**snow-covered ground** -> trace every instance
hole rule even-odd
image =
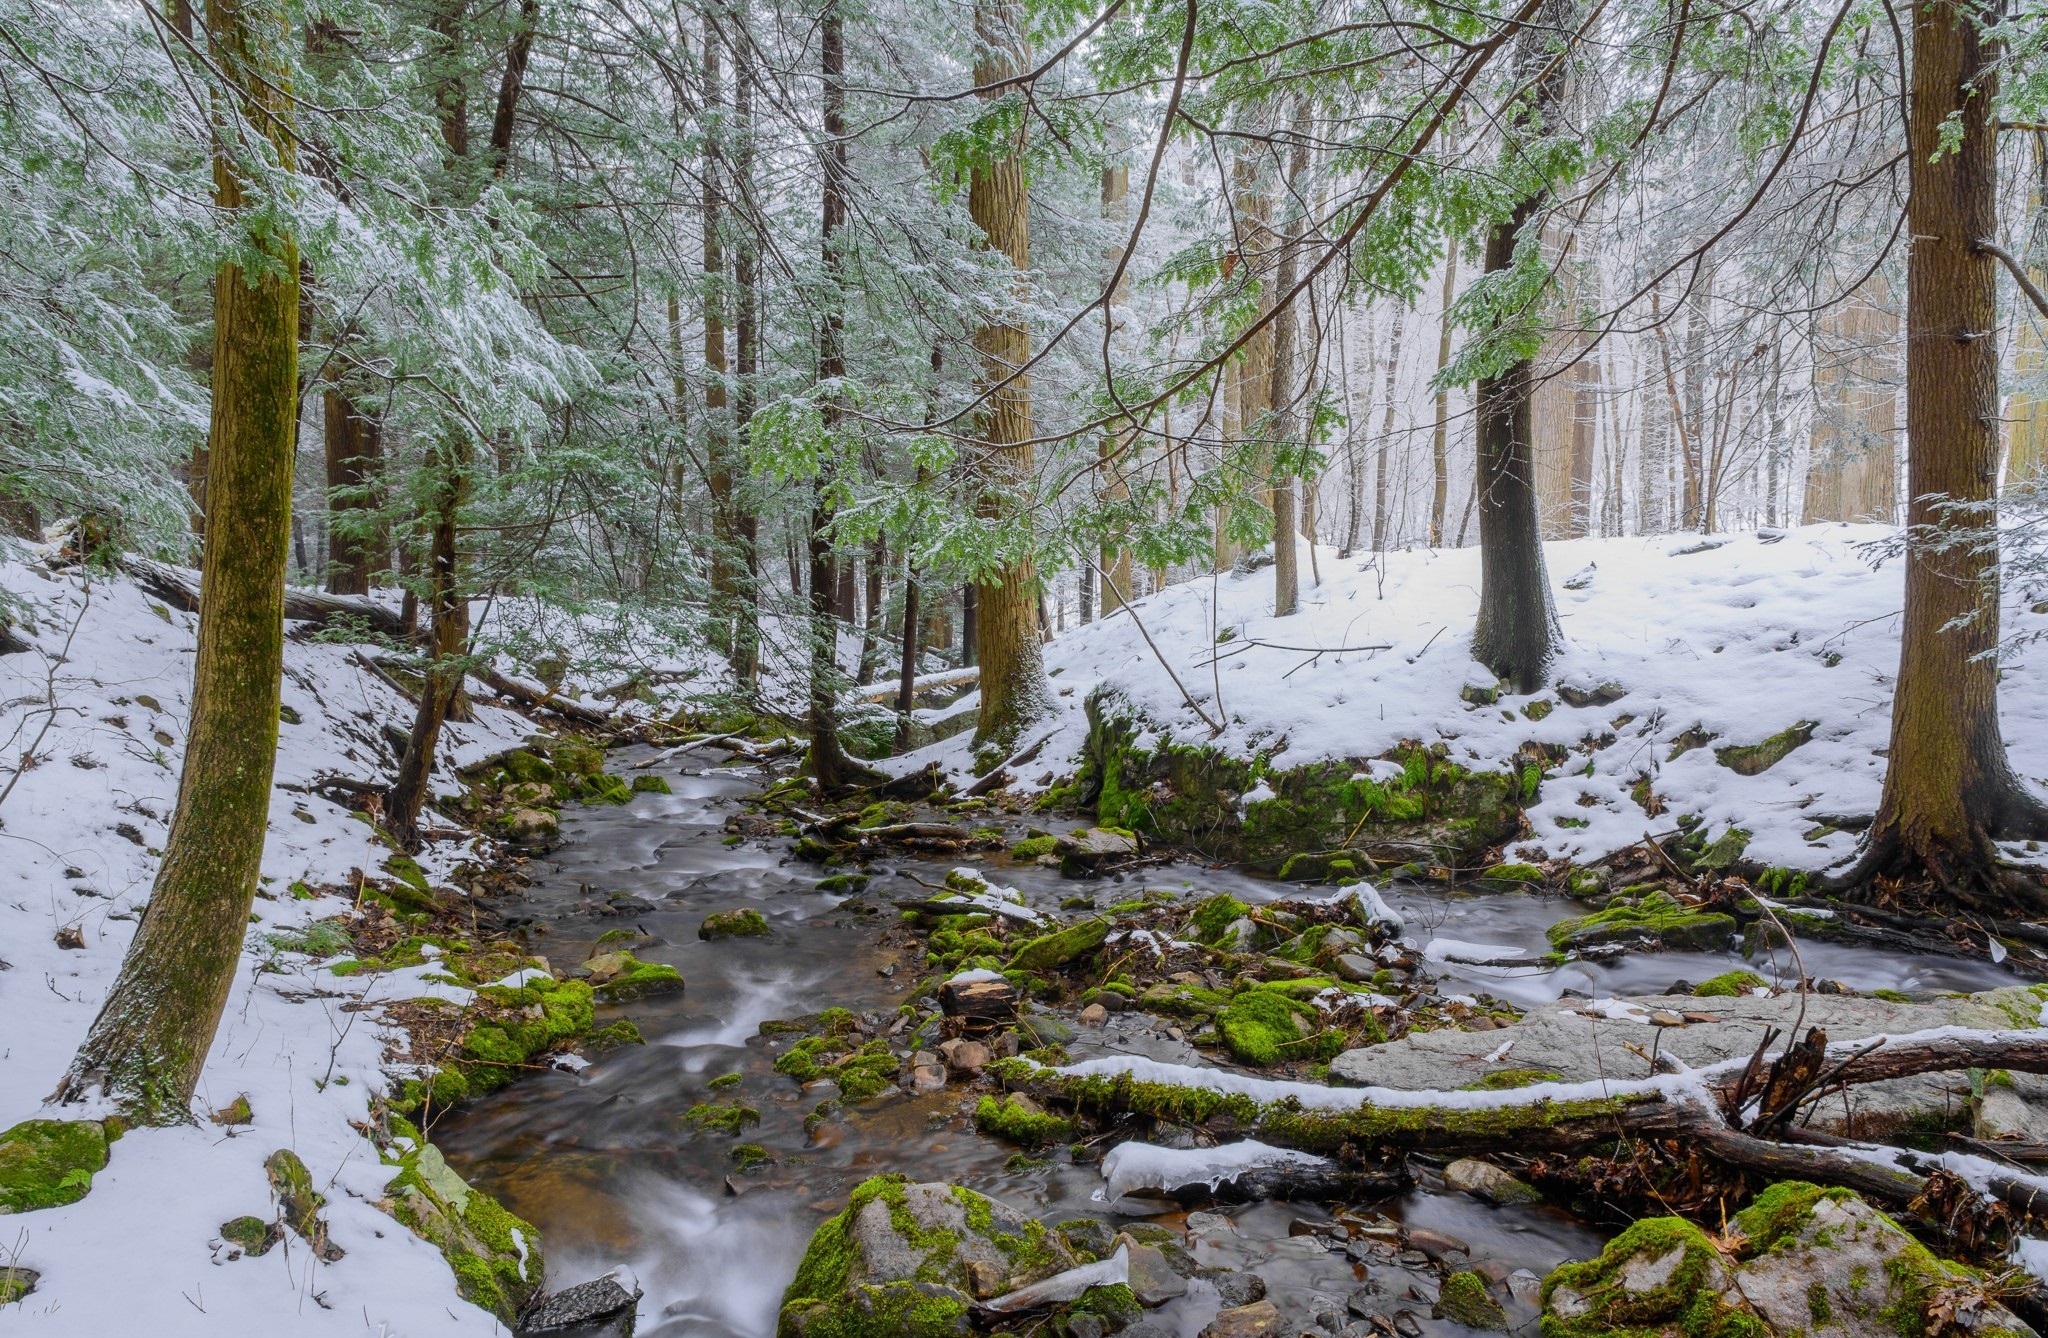
[[[502,1328],[490,1314],[459,1299],[442,1255],[372,1205],[393,1173],[355,1127],[384,1081],[381,1059],[390,1032],[354,1003],[433,993],[466,999],[466,992],[420,982],[424,969],[346,978],[304,970],[305,958],[278,952],[264,938],[346,908],[334,898],[302,899],[292,885],[341,885],[355,867],[378,877],[388,853],[359,818],[311,791],[315,777],[328,771],[362,780],[388,779],[390,754],[381,726],[410,723],[411,705],[354,659],[351,646],[287,642],[281,737],[261,890],[235,987],[199,1085],[200,1104],[218,1110],[247,1095],[254,1124],[135,1130],[122,1137],[82,1202],[0,1219],[0,1259],[41,1271],[37,1291],[4,1315],[8,1331],[101,1337],[147,1329],[154,1334],[487,1334]],[[16,627],[33,648],[0,658],[0,790],[0,886],[0,1129],[39,1114],[111,986],[151,887],[178,784],[195,643],[195,616],[162,606],[124,578],[93,580],[16,560],[0,564],[0,586],[33,606],[33,627]],[[228,1260],[218,1227],[241,1214],[273,1215],[264,1159],[282,1147],[300,1155],[322,1193],[341,1261],[320,1263],[295,1238],[262,1257]],[[518,744],[535,728],[524,716],[480,702],[473,721],[447,726],[443,767],[466,764]],[[472,852],[468,839],[434,843],[420,861],[437,886]],[[83,947],[59,946],[64,931],[78,931]],[[31,751],[35,762],[15,778],[17,759]]]
[[[1085,732],[1082,704],[1098,685],[1119,691],[1177,740],[1243,753],[1285,745],[1275,765],[1378,756],[1404,740],[1446,743],[1455,759],[1498,768],[1526,742],[1567,745],[1571,757],[1546,777],[1521,856],[1588,860],[1672,829],[1676,813],[1698,813],[1715,834],[1733,825],[1753,832],[1748,854],[1767,864],[1816,869],[1850,855],[1857,837],[1840,831],[1807,841],[1822,815],[1872,814],[1882,781],[1902,600],[1901,564],[1872,565],[1869,547],[1894,533],[1879,526],[1818,525],[1777,532],[1568,541],[1547,544],[1547,560],[1565,642],[1552,682],[1588,689],[1614,682],[1627,692],[1612,704],[1573,708],[1554,689],[1478,707],[1460,698],[1465,686],[1494,683],[1469,652],[1480,583],[1477,549],[1408,551],[1340,560],[1326,547],[1315,554],[1322,580],[1313,586],[1304,545],[1302,612],[1274,619],[1272,570],[1189,581],[1138,602],[1133,612],[1066,633],[1045,648],[1059,712],[1058,731],[1023,779],[1073,769]],[[2005,735],[2019,773],[2048,785],[2048,685],[2041,653],[2007,665],[2000,693]],[[1715,747],[1753,744],[1809,720],[1813,739],[1759,775],[1742,776],[1715,761]],[[958,770],[969,766],[964,735],[893,764],[912,769],[935,757]],[[1652,818],[1629,792],[1646,777],[1667,811]],[[2006,630],[2040,627],[2048,620],[2017,605],[2006,608]],[[1228,726],[1215,740],[1181,693]],[[1715,738],[1672,757],[1677,740],[1689,732]],[[1541,699],[1554,704],[1546,718],[1530,719],[1522,709]]]

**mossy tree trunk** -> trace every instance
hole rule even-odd
[[[2039,887],[1997,875],[1994,839],[2048,836],[2048,812],[2027,792],[2008,764],[1997,708],[2000,585],[1995,495],[1999,447],[1999,359],[1995,259],[1976,244],[1996,234],[1997,164],[1994,123],[1999,48],[1979,30],[1998,16],[1970,0],[1936,0],[1914,10],[1909,129],[1907,396],[1909,530],[1900,667],[1894,699],[1888,766],[1878,812],[1852,881],[1883,875],[1928,876],[1963,903],[1988,909],[2042,909]]]
[[[1008,752],[1020,733],[1051,710],[1043,671],[1035,567],[1029,555],[1010,558],[977,582],[975,620],[981,696],[974,746],[985,754]],[[992,519],[1018,515],[1018,494],[1029,487],[1034,461],[1030,380],[1021,370],[1030,358],[1030,336],[1019,308],[1025,297],[1020,288],[999,298],[973,337],[980,358],[981,444],[977,465],[983,485],[981,512]],[[1020,120],[1014,141],[971,171],[968,213],[989,247],[1007,257],[1020,276],[1030,265],[1028,195],[1021,160],[1023,127]],[[981,0],[974,11],[978,46],[975,80],[985,101],[1001,96],[1001,83],[1020,74],[1029,58],[1022,5],[1013,0]]]
[[[340,385],[330,384],[323,392],[324,445],[329,514],[330,555],[327,588],[331,594],[368,594],[374,577],[388,566],[388,544],[375,517],[379,506],[373,493],[382,467],[382,417],[358,404]]]
[[[267,227],[250,232],[245,244],[264,258],[261,266],[223,265],[216,275],[214,360],[207,477],[209,525],[203,549],[198,641],[186,751],[171,829],[149,903],[114,986],[55,1096],[66,1101],[103,1095],[138,1123],[186,1122],[192,1095],[236,973],[264,846],[277,737],[297,394],[299,264],[293,239]],[[286,7],[281,0],[210,0],[205,11],[207,44],[223,83],[216,91],[215,201],[223,213],[237,213],[252,204],[236,158],[257,150],[289,167],[293,158]]]
[[[728,11],[734,51],[733,175],[743,212],[735,229],[733,314],[736,355],[732,449],[735,467],[744,463],[756,400],[756,378],[759,371],[759,238],[755,216],[744,208],[752,200],[754,56],[744,4],[733,4]],[[750,698],[757,686],[759,653],[759,595],[758,516],[743,466],[736,470],[730,497],[733,574],[731,659],[736,685]]]
[[[1535,479],[1533,405],[1535,382],[1533,357],[1523,357],[1477,383],[1477,492],[1481,555],[1481,594],[1472,654],[1519,693],[1540,689],[1559,644],[1560,632],[1545,568]],[[1532,85],[1506,152],[1516,154],[1518,142],[1540,136],[1556,119],[1565,94],[1566,63],[1549,49],[1554,35],[1569,32],[1572,0],[1545,0],[1539,21],[1518,35],[1517,81]],[[1489,275],[1511,269],[1520,236],[1540,214],[1548,191],[1537,188],[1488,231],[1484,266]]]
[[[820,22],[823,129],[825,155],[821,204],[821,245],[825,277],[823,317],[820,324],[818,374],[823,390],[822,425],[829,441],[834,438],[843,419],[839,383],[845,376],[841,235],[846,224],[847,150],[844,114],[845,86],[844,19],[835,0],[828,0]],[[808,703],[808,770],[822,792],[844,787],[853,769],[841,745],[836,724],[840,673],[837,661],[836,574],[830,535],[829,481],[822,473],[813,482],[813,498],[808,537],[808,584],[810,659]]]

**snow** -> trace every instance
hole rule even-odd
[[[1077,766],[1087,727],[1082,706],[1094,688],[1114,689],[1144,713],[1149,729],[1241,754],[1279,750],[1275,766],[1377,758],[1406,740],[1444,744],[1458,763],[1501,770],[1526,742],[1569,748],[1529,812],[1533,833],[1509,858],[1590,860],[1672,830],[1671,814],[1698,813],[1713,836],[1733,826],[1752,832],[1747,853],[1764,864],[1811,869],[1834,865],[1853,854],[1855,833],[1822,830],[1822,815],[1874,813],[1883,775],[1902,601],[1901,564],[1872,565],[1872,547],[1897,533],[1879,525],[1812,525],[1772,534],[1729,534],[1707,552],[1671,536],[1560,541],[1545,546],[1565,644],[1550,678],[1581,687],[1618,683],[1626,694],[1610,705],[1573,708],[1553,690],[1478,707],[1459,699],[1463,686],[1493,681],[1468,655],[1480,581],[1477,548],[1384,553],[1384,597],[1369,563],[1319,553],[1323,584],[1304,588],[1298,615],[1273,619],[1271,570],[1181,583],[1137,602],[1137,613],[1175,675],[1224,732],[1212,740],[1130,618],[1117,616],[1066,632],[1045,647],[1046,663],[1073,692],[1056,700],[1058,730],[1041,757],[1057,773]],[[2048,681],[2038,655],[2006,664],[1999,694],[2004,731],[2016,771],[2041,785],[2048,776]],[[1756,743],[1804,721],[1815,722],[1811,740],[1759,775],[1743,777],[1715,761],[1715,747]],[[968,742],[953,738],[891,764],[908,772],[932,760],[966,771]],[[2048,628],[2048,621],[2008,591],[2004,628],[2010,636]],[[1668,811],[1652,818],[1630,793],[1645,778]],[[1597,579],[1566,589],[1556,576],[1597,567]],[[1709,745],[1673,752],[1691,731],[1715,736]],[[1521,712],[1539,698],[1555,705],[1542,721]],[[1237,633],[1224,647],[1214,637],[1222,626]],[[1329,647],[1320,656],[1276,646]]]
[[[1042,1281],[982,1303],[982,1309],[998,1314],[1023,1311],[1073,1300],[1092,1287],[1128,1284],[1128,1246],[1120,1246],[1110,1258],[1064,1271]]]
[[[1323,1157],[1249,1140],[1205,1149],[1173,1149],[1135,1141],[1120,1144],[1105,1155],[1101,1168],[1106,1183],[1094,1196],[1097,1201],[1113,1201],[1135,1191],[1162,1191],[1170,1194],[1185,1186],[1204,1185],[1211,1191],[1249,1171],[1277,1168],[1322,1169],[1331,1164]]]
[[[1498,960],[1520,958],[1527,955],[1527,950],[1521,946],[1478,943],[1444,937],[1435,937],[1425,946],[1424,955],[1427,960],[1434,962],[1450,961],[1477,964],[1488,964]]]
[[[411,705],[354,660],[351,646],[287,640],[280,744],[256,916],[196,1097],[200,1115],[247,1095],[254,1123],[229,1129],[207,1123],[127,1132],[81,1202],[10,1218],[0,1256],[42,1273],[36,1292],[6,1313],[9,1333],[94,1337],[146,1328],[166,1338],[224,1333],[489,1334],[503,1329],[490,1314],[459,1299],[442,1255],[374,1206],[393,1172],[355,1127],[386,1082],[383,1052],[393,1033],[362,1005],[420,996],[467,1002],[472,992],[433,977],[439,964],[346,979],[268,940],[345,909],[348,902],[313,890],[345,885],[353,868],[379,877],[388,853],[360,819],[313,790],[322,774],[387,780],[393,760],[380,726],[410,718]],[[30,606],[18,629],[33,649],[0,657],[0,790],[0,898],[0,1058],[0,1129],[43,1114],[77,1118],[88,1108],[43,1109],[106,995],[150,891],[178,786],[195,648],[195,616],[160,605],[128,580],[48,571],[31,552],[0,563],[0,590]],[[228,1259],[218,1228],[232,1217],[274,1213],[263,1161],[280,1147],[294,1150],[310,1169],[343,1260],[322,1263],[295,1238],[261,1258]],[[519,745],[536,726],[480,698],[473,721],[446,725],[437,789],[455,788],[451,769]],[[438,886],[476,852],[469,835],[432,844],[419,863]],[[62,929],[83,934],[82,950],[56,946]],[[14,760],[32,748],[35,763],[14,778]]]

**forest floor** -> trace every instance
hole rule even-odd
[[[1176,584],[1112,618],[1066,631],[1045,647],[1058,716],[1029,738],[1052,737],[1031,764],[1017,768],[1020,789],[1050,789],[1079,766],[1088,730],[1084,708],[1093,693],[1113,694],[1158,737],[1244,757],[1264,753],[1278,769],[1336,758],[1365,763],[1408,741],[1445,745],[1451,759],[1479,770],[1505,769],[1532,744],[1567,753],[1527,812],[1529,833],[1505,858],[1590,864],[1697,815],[1711,840],[1733,827],[1749,832],[1747,857],[1760,866],[1819,870],[1848,859],[1880,796],[1899,643],[1903,567],[1875,558],[1897,531],[1881,526],[1822,525],[1742,534],[1575,540],[1545,545],[1564,641],[1547,689],[1531,695],[1506,694],[1469,654],[1479,586],[1478,550],[1411,550],[1339,560],[1327,546],[1303,555],[1301,612],[1274,619],[1271,567]],[[2023,654],[2004,667],[1999,704],[2013,764],[2021,775],[2048,786],[2048,662]],[[965,733],[888,764],[900,772],[938,761],[955,775],[974,769]],[[2004,629],[2009,639],[2048,632],[2048,604],[2030,608],[2008,592]],[[1735,750],[1808,736],[1772,766]],[[949,715],[973,710],[972,696],[949,707]]]

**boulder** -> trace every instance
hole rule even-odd
[[[1124,829],[1098,827],[1079,830],[1059,836],[1053,846],[1053,852],[1059,859],[1062,876],[1072,878],[1092,877],[1103,865],[1137,857],[1141,852],[1140,843],[1134,834]]]
[[[0,1265],[0,1306],[20,1301],[34,1291],[41,1276],[38,1270],[15,1264]]]
[[[1157,1247],[1139,1242],[1126,1233],[1117,1237],[1112,1248],[1127,1248],[1128,1285],[1140,1303],[1148,1307],[1157,1307],[1189,1291],[1188,1281],[1172,1268],[1165,1253]]]
[[[700,923],[698,933],[700,940],[712,941],[734,937],[757,937],[769,935],[771,931],[767,921],[759,911],[749,908],[713,912]]]
[[[519,1338],[539,1338],[543,1335],[574,1333],[590,1336],[607,1331],[630,1338],[641,1290],[636,1283],[629,1291],[615,1276],[609,1275],[546,1295],[529,1306],[514,1329]]]
[[[1965,1292],[1978,1307],[1971,1330],[2014,1338],[2031,1338],[2033,1331],[1983,1292],[1968,1270],[1944,1262],[1851,1191],[1785,1181],[1766,1190],[1734,1220],[1720,1245],[1699,1228],[1679,1218],[1644,1218],[1615,1239],[1597,1260],[1561,1266],[1541,1286],[1544,1333],[1569,1338],[1618,1332],[1694,1334],[1751,1338],[1859,1338],[1873,1333],[1931,1333],[1943,1325],[1930,1311]]]
[[[513,1325],[541,1291],[544,1263],[539,1232],[488,1195],[469,1186],[409,1122],[395,1116],[391,1121],[394,1137],[384,1156],[397,1170],[378,1206],[441,1251],[453,1270],[458,1292],[469,1301],[496,1314],[505,1324]]]
[[[784,1297],[778,1324],[778,1338],[834,1338],[855,1334],[899,1335],[903,1338],[929,1338],[969,1333],[971,1304],[1016,1290],[1076,1266],[1077,1260],[1059,1234],[999,1201],[958,1186],[908,1183],[898,1176],[867,1180],[854,1191],[845,1210],[819,1226]]]
[[[951,1072],[968,1077],[976,1076],[991,1062],[993,1057],[989,1047],[980,1042],[961,1038],[955,1038],[942,1042],[938,1049],[946,1067]]]
[[[594,957],[583,964],[598,1001],[617,1004],[659,995],[682,992],[686,982],[674,968],[665,964],[642,962],[629,951],[619,950]]]
[[[93,1174],[106,1166],[108,1159],[108,1139],[103,1124],[91,1120],[69,1121],[31,1118],[0,1133],[0,1216],[65,1205],[83,1198],[91,1188]]]
[[[1540,1201],[1541,1194],[1528,1184],[1491,1163],[1471,1158],[1460,1158],[1450,1163],[1444,1170],[1443,1177],[1446,1188],[1456,1192],[1466,1193],[1498,1205]]]
[[[544,845],[558,839],[560,831],[559,819],[555,811],[546,808],[518,807],[508,812],[500,823],[507,838],[516,844],[528,846]]]

